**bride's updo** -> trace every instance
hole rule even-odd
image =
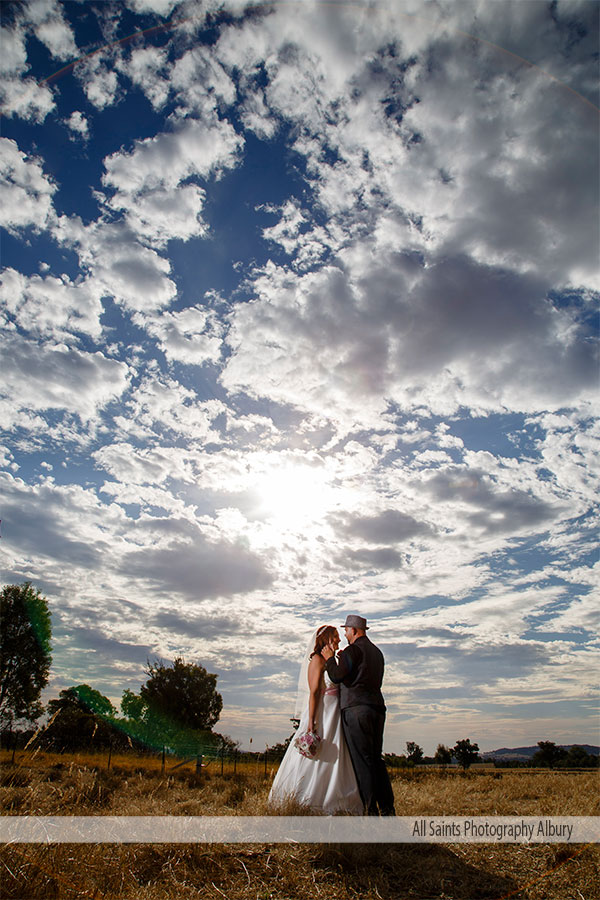
[[[320,654],[321,650],[325,646],[335,637],[339,638],[339,634],[337,628],[333,626],[322,626],[317,633],[313,651],[310,655],[310,659],[315,655]]]

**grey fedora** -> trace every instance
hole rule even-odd
[[[350,627],[355,628],[361,630],[368,630],[367,621],[366,619],[358,615],[348,615],[344,624],[342,627]]]

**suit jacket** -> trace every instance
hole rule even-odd
[[[359,705],[367,705],[385,711],[385,705],[381,691],[384,669],[383,653],[365,635],[358,638],[340,653],[337,662],[335,656],[326,661],[326,668],[329,676],[334,683],[340,684],[340,705],[341,709]]]

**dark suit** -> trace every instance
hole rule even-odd
[[[326,667],[329,676],[334,683],[340,684],[340,700],[343,728],[365,810],[370,815],[394,815],[394,797],[386,767],[382,757],[383,734],[386,710],[381,690],[384,668],[384,660],[381,652],[365,635],[359,637],[339,654],[338,661],[333,657],[327,660]]]

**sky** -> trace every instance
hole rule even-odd
[[[72,684],[88,683],[118,704],[124,689],[139,690],[147,661],[183,658],[216,672],[225,707],[216,729],[258,750],[290,735],[301,653],[318,624],[342,625],[348,612],[364,615],[385,656],[386,750],[401,753],[414,740],[428,752],[468,737],[484,750],[548,741],[598,743],[598,265],[598,3],[482,0],[470,2],[177,2],[173,0],[3,0],[2,11],[0,181],[2,240],[0,425],[1,583],[31,582],[48,598],[53,624],[53,663],[45,700]]]

